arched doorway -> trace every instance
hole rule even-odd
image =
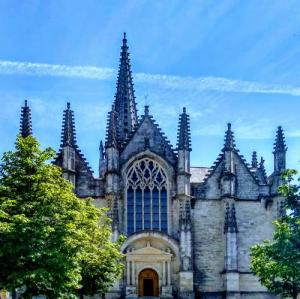
[[[152,269],[143,269],[139,274],[139,284],[138,289],[139,287],[139,296],[154,296],[158,297],[159,295],[159,283],[158,276],[157,272]]]

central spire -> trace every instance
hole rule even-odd
[[[117,89],[115,97],[115,109],[118,117],[118,134],[119,142],[123,143],[130,132],[132,132],[137,123],[137,112],[133,84],[132,74],[127,43],[126,34],[124,32],[123,43],[121,48],[120,61],[117,82]]]

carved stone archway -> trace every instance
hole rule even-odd
[[[164,295],[164,297],[172,297],[171,272],[171,263],[173,255],[170,251],[165,251],[151,246],[150,242],[148,241],[145,247],[134,250],[133,248],[127,251],[126,256],[126,295],[128,298],[134,296],[155,296]]]

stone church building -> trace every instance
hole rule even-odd
[[[80,198],[93,197],[98,207],[108,207],[112,221],[113,241],[121,234],[128,236],[123,246],[125,269],[122,279],[112,287],[106,298],[133,298],[147,296],[166,298],[231,298],[258,299],[277,298],[266,290],[251,272],[249,266],[249,248],[254,244],[273,237],[273,222],[280,212],[282,198],[277,193],[277,188],[281,181],[280,175],[286,166],[286,147],[282,128],[278,126],[274,147],[274,171],[268,177],[265,170],[263,157],[259,162],[255,151],[249,165],[235,145],[233,129],[229,123],[225,133],[224,145],[212,167],[194,167],[190,165],[191,140],[189,114],[184,107],[178,119],[178,136],[176,148],[172,146],[151,114],[149,107],[145,106],[143,115],[138,115],[136,105],[126,35],[124,34],[117,80],[117,89],[111,110],[108,114],[105,144],[100,141],[99,156],[99,176],[94,175],[76,141],[74,114],[69,103],[63,113],[61,144],[54,163],[63,168],[64,176],[74,184],[76,193]],[[22,107],[21,132],[24,136],[31,134],[30,107],[26,104]]]

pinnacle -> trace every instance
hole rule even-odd
[[[24,105],[21,109],[20,128],[20,135],[25,138],[26,137],[30,135],[32,135],[32,127],[31,114],[31,110],[28,104],[27,100],[25,100]]]
[[[177,144],[178,150],[186,150],[191,151],[191,144],[190,127],[190,123],[189,116],[186,112],[186,108],[184,106],[182,114],[180,114],[179,118],[178,131],[177,138],[178,136]]]
[[[255,151],[253,151],[252,156],[252,160],[251,164],[252,168],[257,168],[258,166],[257,156],[257,152]]]
[[[276,137],[274,145],[274,149],[273,153],[282,152],[286,152],[287,148],[285,143],[285,139],[282,127],[280,126],[279,126],[276,133]]]
[[[235,149],[235,145],[234,134],[232,130],[231,129],[231,123],[228,123],[227,126],[227,131],[225,133],[225,140],[223,151],[230,151]]]
[[[63,147],[67,146],[76,147],[76,136],[74,118],[74,113],[71,109],[70,103],[68,102],[66,108],[63,113],[63,120],[61,138],[61,146]]]
[[[112,108],[111,110],[108,114],[107,121],[106,143],[106,147],[112,147],[117,148],[118,143],[117,136],[118,136],[117,131],[117,115],[114,104],[113,106],[112,104]]]

